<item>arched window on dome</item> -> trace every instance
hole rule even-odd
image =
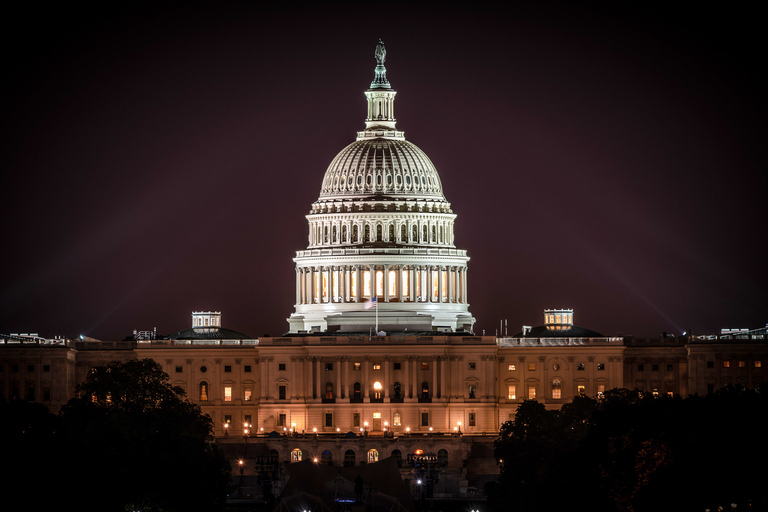
[[[352,241],[356,243],[357,242],[359,242],[358,236],[359,234],[359,229],[357,224],[354,224],[352,228]]]
[[[324,243],[326,243],[326,245],[329,241],[329,230],[327,224],[324,228]]]
[[[364,241],[366,242],[370,242],[371,240],[370,229],[370,225],[366,224],[364,228]]]
[[[376,238],[378,242],[381,242],[383,237],[382,228],[381,224],[377,224],[376,229]]]
[[[337,236],[337,226],[334,225],[332,229],[332,243],[338,243]]]
[[[348,243],[348,235],[347,226],[345,223],[342,227],[342,238],[341,242],[344,243]]]
[[[427,227],[425,224],[423,227],[423,235],[422,242],[425,243],[428,241],[428,234]]]
[[[433,224],[431,231],[431,238],[430,243],[434,243],[433,244],[437,242],[436,232],[436,228]]]
[[[444,235],[444,228],[442,224],[439,229],[439,243],[441,244],[443,243]]]
[[[389,237],[388,241],[392,243],[395,239],[395,228],[393,224],[390,224],[389,227],[388,231],[389,233]]]
[[[401,225],[400,242],[403,243],[407,241],[407,232],[405,224],[403,224]]]
[[[410,240],[412,243],[416,243],[418,240],[418,233],[417,226],[415,225],[413,225],[412,232],[412,239]]]

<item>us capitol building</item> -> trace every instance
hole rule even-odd
[[[245,497],[260,495],[264,481],[271,480],[278,495],[292,472],[310,463],[318,466],[375,468],[378,461],[396,464],[406,487],[417,497],[472,498],[499,472],[491,447],[502,423],[513,418],[518,404],[531,398],[556,409],[580,393],[595,397],[614,387],[636,388],[651,393],[684,395],[711,392],[727,384],[758,385],[766,379],[766,328],[715,335],[644,339],[609,337],[575,325],[573,309],[545,309],[542,326],[526,328],[514,337],[478,336],[473,333],[474,319],[468,308],[468,253],[454,244],[455,214],[445,196],[438,172],[426,154],[397,130],[394,109],[396,92],[386,78],[384,43],[378,42],[373,82],[365,92],[367,111],[364,129],[333,159],[322,178],[320,194],[308,212],[308,245],[295,256],[295,304],[285,336],[257,338],[224,328],[220,311],[193,312],[191,326],[161,339],[149,331],[122,341],[46,339],[33,335],[9,334],[0,336],[0,394],[7,399],[19,398],[44,403],[54,414],[72,396],[91,368],[116,360],[151,358],[160,363],[176,384],[214,420],[216,438],[233,463],[233,476],[243,467],[239,490]]]

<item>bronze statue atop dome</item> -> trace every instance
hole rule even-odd
[[[375,53],[375,57],[378,65],[383,65],[385,61],[386,55],[386,50],[383,42],[380,38],[376,48]]]

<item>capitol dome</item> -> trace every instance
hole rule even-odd
[[[365,92],[367,111],[364,130],[357,132],[356,140],[341,150],[328,166],[322,181],[320,194],[306,216],[309,228],[307,249],[296,252],[296,311],[288,318],[290,333],[417,332],[471,332],[475,320],[468,311],[467,292],[467,253],[454,245],[454,222],[456,217],[444,195],[442,185],[435,166],[422,150],[405,139],[404,132],[397,130],[394,112],[395,92],[386,77],[384,44],[380,40],[375,53],[377,63],[374,80]]]
[[[378,196],[430,199],[444,201],[442,186],[436,169],[426,154],[415,145],[405,140],[378,138],[364,138],[354,142],[342,150],[334,159],[326,171],[320,195],[320,200],[339,199],[351,197]]]

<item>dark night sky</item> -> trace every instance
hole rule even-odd
[[[574,308],[576,324],[608,334],[651,336],[664,332],[713,333],[724,327],[763,327],[768,321],[766,98],[764,33],[758,11],[670,10],[667,2],[619,9],[616,2],[567,3],[512,2],[506,7],[480,2],[464,9],[390,1],[331,4],[220,2],[151,5],[127,2],[92,10],[69,3],[44,11],[40,3],[4,16],[1,175],[3,262],[0,272],[0,331],[121,339],[138,329],[167,334],[189,326],[191,310],[222,310],[224,326],[255,336],[283,334],[295,300],[293,252],[307,247],[307,214],[329,162],[364,127],[365,90],[373,78],[375,44],[380,36],[387,45],[387,76],[397,92],[397,127],[429,155],[439,171],[447,198],[457,214],[456,244],[470,253],[469,294],[477,331],[492,334],[504,318],[512,335],[524,324],[541,325],[545,308]]]

